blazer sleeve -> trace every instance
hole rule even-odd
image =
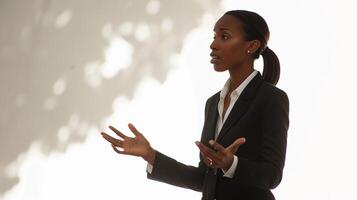
[[[274,93],[273,93],[269,101],[263,114],[262,131],[262,136],[258,159],[252,160],[238,156],[239,159],[236,171],[232,181],[264,189],[272,189],[278,186],[282,178],[284,164],[285,162],[285,158],[287,142],[287,134],[289,123],[289,101],[285,92],[280,90]]]
[[[154,180],[181,187],[191,189],[197,191],[202,191],[205,172],[204,168],[204,164],[201,160],[198,167],[191,166],[183,164],[157,151],[156,150],[156,155],[153,167],[152,173],[147,173],[147,178]]]
[[[157,150],[153,166],[153,169],[151,173],[147,173],[147,178],[153,180],[154,180],[181,187],[191,189],[197,191],[202,192],[203,187],[203,183],[207,167],[206,166],[202,159],[202,157],[200,154],[200,161],[197,167],[186,165],[177,161],[174,159],[169,157],[158,151]],[[208,99],[205,106],[205,122],[206,122],[208,106]]]

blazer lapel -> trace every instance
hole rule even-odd
[[[238,99],[234,105],[221,130],[218,136],[217,141],[221,141],[223,137],[227,134],[229,130],[232,126],[234,124],[241,119],[241,117],[245,114],[249,107],[251,102],[254,98],[257,90],[263,81],[263,80],[260,73],[258,73],[246,87],[243,91]],[[217,105],[216,108],[217,110]]]
[[[208,108],[208,114],[206,123],[206,127],[204,131],[207,131],[202,135],[206,137],[202,140],[208,144],[208,142],[211,139],[215,140],[214,139],[215,132],[216,130],[216,126],[218,118],[218,107],[219,97],[219,93],[217,93],[213,98]]]

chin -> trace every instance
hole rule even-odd
[[[218,72],[222,72],[227,70],[228,69],[224,66],[218,65],[214,65],[214,70]]]

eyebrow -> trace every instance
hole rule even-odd
[[[226,28],[222,27],[224,28],[219,28],[220,31],[225,31],[232,32],[230,29]],[[215,32],[216,32],[214,28],[213,30]]]

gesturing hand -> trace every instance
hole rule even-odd
[[[212,149],[203,144],[199,142],[195,142],[199,149],[203,157],[203,159],[207,166],[212,167],[220,168],[226,171],[229,169],[232,164],[233,160],[233,156],[236,152],[238,150],[239,146],[245,143],[245,138],[237,138],[231,145],[226,148],[225,148],[221,145],[218,143],[212,140],[209,141],[209,144],[214,148]]]
[[[109,126],[110,129],[117,134],[120,138],[121,139],[117,139],[111,136],[104,132],[101,132],[102,136],[109,142],[110,142],[114,151],[120,154],[124,154],[129,155],[142,157],[145,160],[151,164],[153,164],[155,156],[155,150],[151,147],[149,142],[148,141],[135,127],[135,126],[129,123],[128,126],[135,136],[133,139],[133,137],[129,137],[125,135],[121,132],[112,126]],[[119,150],[117,147],[121,148],[123,150]]]

